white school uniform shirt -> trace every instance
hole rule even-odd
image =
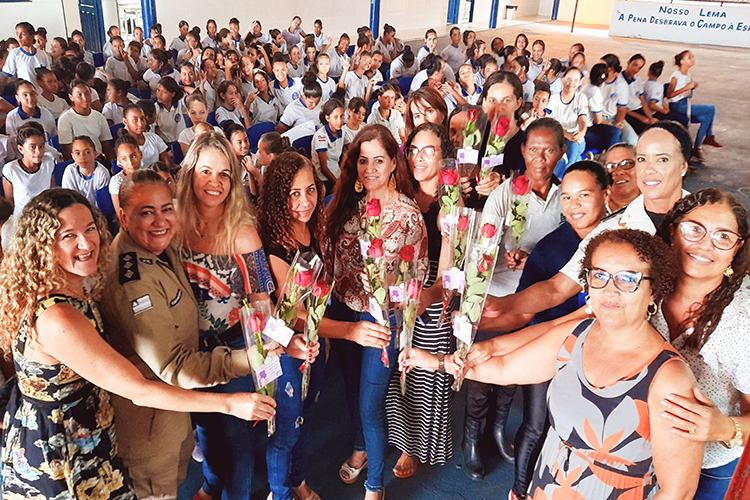
[[[605,119],[611,118],[616,116],[619,107],[627,107],[629,96],[629,91],[626,81],[619,75],[611,82],[604,82],[601,86],[601,90],[603,101],[603,115]]]
[[[58,135],[60,144],[72,144],[73,138],[80,135],[86,135],[90,137],[94,143],[97,155],[102,153],[102,141],[111,141],[112,137],[108,122],[102,113],[92,109],[87,116],[79,115],[72,107],[61,115],[58,121]]]
[[[347,54],[340,55],[337,50],[337,46],[331,45],[327,52],[330,58],[330,62],[329,77],[338,78],[340,77],[343,71],[343,60],[350,60]]]
[[[288,77],[288,83],[286,88],[282,88],[276,80],[271,87],[271,92],[279,101],[282,112],[292,102],[300,98],[303,92],[303,87],[300,79]]]
[[[180,132],[186,128],[189,119],[188,112],[181,100],[176,103],[168,110],[159,102],[155,103],[157,120],[156,118],[157,131],[162,138],[167,143],[176,142]]]
[[[365,98],[367,92],[368,80],[367,76],[363,75],[361,77],[354,71],[350,71],[346,73],[345,84],[345,104],[347,104],[352,98],[357,97]]]
[[[279,123],[289,129],[308,121],[313,121],[317,127],[320,123],[319,119],[320,109],[320,102],[312,110],[306,107],[300,98],[289,104],[285,109],[279,121]]]
[[[113,57],[113,52],[112,48],[111,41],[107,41],[104,45],[102,49],[102,51],[105,60],[110,57]]]
[[[304,75],[306,70],[305,66],[301,60],[295,69],[291,63],[287,63],[288,77],[293,78],[300,78]]]
[[[180,132],[178,139],[179,144],[184,144],[188,146],[192,143],[195,137],[195,132],[193,127],[189,127]],[[213,126],[215,132],[223,134],[223,130],[219,127]]]
[[[535,86],[533,80],[528,77],[525,82],[522,83],[523,89],[524,102],[531,104],[533,101],[533,96],[535,92]]]
[[[406,67],[403,61],[403,54],[392,61],[390,69],[391,74],[391,78],[404,78],[413,77],[419,72],[419,67],[415,60],[411,67]]]
[[[343,145],[347,145],[353,142],[354,139],[364,125],[364,123],[360,125],[360,128],[356,130],[352,129],[346,124],[342,127],[343,141]]]
[[[37,122],[41,124],[44,129],[46,136],[46,141],[57,134],[57,126],[54,118],[51,112],[41,106],[37,106],[35,113],[30,116],[26,115],[19,106],[9,112],[6,117],[6,122],[5,126],[7,135],[12,138],[17,135],[19,128],[26,123],[33,122]]]
[[[327,167],[334,176],[338,179],[340,175],[340,160],[343,150],[344,141],[342,129],[335,135],[333,135],[328,125],[317,130],[313,136],[312,143],[313,154],[311,159],[320,180],[324,181],[328,180],[322,172],[319,155],[315,153],[326,152]]]
[[[415,63],[418,67],[419,67],[422,61],[430,54],[430,50],[425,46],[422,46],[419,50],[416,56]]]
[[[316,35],[312,33],[314,37],[314,42],[316,49],[316,50],[320,51],[323,46],[326,42],[327,38],[327,36],[321,31],[320,35]]]
[[[218,45],[215,39],[211,38],[208,34],[203,40],[201,43],[202,47],[209,47],[216,48]]]
[[[173,69],[171,72],[165,75],[161,75],[155,72],[149,68],[143,75],[143,80],[148,84],[151,91],[151,99],[154,100],[156,99],[156,91],[158,87],[158,83],[162,78],[167,76],[173,78],[178,84],[180,81],[180,77],[179,72]]]
[[[142,45],[141,53],[141,57],[147,60],[152,50],[152,46],[145,41]]]
[[[269,43],[273,42],[269,34],[260,32],[262,33],[255,39],[259,41],[259,42],[263,44]]]
[[[664,85],[656,80],[649,80],[644,83],[643,95],[646,101],[650,104],[650,102],[656,102],[660,104],[662,103],[664,96]]]
[[[119,60],[114,57],[107,58],[105,65],[105,71],[110,79],[114,78],[118,78],[126,81],[132,84],[133,80],[130,74],[127,69],[127,66],[124,60]]]
[[[546,61],[544,59],[539,63],[535,63],[533,60],[529,59],[529,69],[527,72],[527,78],[533,82],[542,71],[543,66]]]
[[[414,76],[410,86],[410,93],[415,91],[422,87],[429,78],[427,69],[420,71]]]
[[[603,100],[600,88],[590,83],[581,89],[581,93],[587,97],[589,111],[587,121],[587,126],[590,127],[595,124],[594,115],[602,113],[603,107]]]
[[[683,332],[675,339],[670,342],[670,331],[661,308],[652,318],[650,323],[685,359],[696,378],[702,393],[714,403],[722,414],[736,417],[741,415],[740,401],[744,394],[750,394],[750,330],[746,327],[750,322],[750,290],[743,287],[736,291],[732,300],[725,308],[716,327],[705,344],[699,349],[685,345],[694,331],[690,328]],[[711,469],[725,465],[737,459],[742,455],[744,448],[727,449],[720,441],[705,442],[702,469]]]
[[[395,40],[393,40],[387,44],[382,41],[382,37],[379,37],[374,44],[373,51],[378,50],[386,57],[391,60],[396,57],[398,53],[396,45]]]
[[[475,84],[475,91],[473,94],[469,94],[465,88],[461,87],[461,93],[463,98],[470,104],[475,105],[477,104],[482,92],[482,87]]]
[[[69,108],[68,103],[63,99],[53,94],[53,100],[49,101],[40,93],[38,96],[38,105],[43,108],[49,110],[55,120],[57,120],[61,114]]]
[[[581,241],[576,252],[564,267],[560,271],[573,281],[579,282],[579,273],[584,256],[586,247],[593,237],[606,230],[619,229],[623,228],[641,230],[646,232],[652,235],[656,234],[657,229],[646,211],[644,203],[644,196],[641,194],[625,208],[612,214],[611,216],[607,217],[590,233]],[[683,189],[682,192],[682,198],[691,193]]]
[[[45,154],[38,170],[32,174],[23,169],[19,160],[15,160],[7,164],[3,167],[2,176],[12,184],[14,209],[13,216],[17,219],[21,214],[23,209],[28,202],[35,196],[51,187],[51,182],[55,164],[54,158],[50,154]]]
[[[483,87],[486,80],[486,77],[480,72],[482,71],[477,71],[475,74],[473,81],[474,81],[475,85],[480,86],[478,87]]]
[[[170,51],[175,50],[179,51],[178,52],[188,47],[187,46],[185,40],[179,36],[173,39],[168,49]]]
[[[124,171],[121,171],[111,177],[109,184],[109,191],[111,196],[119,195],[119,191],[125,176],[124,175]]]
[[[454,73],[457,73],[460,67],[464,64],[465,58],[465,51],[461,49],[461,47],[450,44],[442,50],[440,54],[441,58],[450,66]]]
[[[585,95],[576,91],[570,102],[564,102],[562,98],[561,94],[554,94],[550,99],[547,109],[551,117],[558,121],[566,132],[570,133],[574,133],[578,131],[578,119],[581,117],[588,117],[589,112],[587,99]]]
[[[282,112],[279,100],[269,93],[269,100],[265,101],[259,94],[250,105],[249,111],[253,125],[263,122],[277,123]]]
[[[152,132],[144,132],[144,137],[145,141],[144,144],[139,146],[143,156],[142,163],[143,168],[147,168],[154,163],[159,160],[159,155],[168,150],[168,147],[164,140],[158,135]]]
[[[675,70],[670,76],[670,83],[672,79],[676,79],[675,91],[679,90],[691,83],[692,79],[689,75],[684,74],[678,70]],[[669,102],[675,103],[692,96],[692,91],[686,92],[674,97],[669,99]]]
[[[85,50],[83,54],[83,61],[88,63],[89,64],[94,68],[95,64],[93,56],[93,52],[88,50]]]
[[[209,82],[205,82],[204,87],[203,86],[205,92],[204,94],[206,98],[207,104],[207,109],[209,113],[215,110],[216,93],[214,88]]]
[[[563,89],[563,85],[562,80],[561,78],[557,77],[554,82],[548,84],[550,85],[551,95],[553,95],[561,93]]]
[[[623,79],[628,86],[628,103],[627,105],[629,111],[634,111],[643,107],[640,99],[643,93],[643,81],[636,77],[631,80],[628,79],[624,72],[621,75]]]
[[[244,76],[241,79],[241,92],[244,97],[246,97],[256,91],[254,84],[252,81],[247,81]]]
[[[118,104],[106,102],[102,109],[102,113],[108,121],[110,121],[114,124],[118,124],[122,123],[123,117],[123,107]]]
[[[403,116],[399,111],[392,109],[387,120],[383,117],[378,109],[371,112],[367,120],[367,125],[379,124],[384,126],[389,129],[400,146],[402,141],[398,130],[405,129],[405,122]]]
[[[74,190],[84,195],[92,204],[96,205],[95,193],[100,189],[109,185],[110,176],[107,170],[98,162],[96,162],[95,168],[91,175],[87,177],[82,174],[79,166],[75,163],[68,165],[64,172],[62,182],[62,188]]]
[[[33,53],[26,52],[22,47],[16,47],[9,52],[2,69],[2,73],[8,76],[29,81],[36,86],[37,92],[41,94],[41,90],[37,83],[36,74],[36,69],[43,67],[51,69],[52,65],[51,58],[47,52],[34,49]]]
[[[226,121],[232,121],[240,125],[245,126],[243,114],[238,106],[230,110],[223,106],[221,106],[216,109],[215,116],[216,121],[220,126]]]
[[[514,239],[508,225],[508,216],[513,206],[513,202],[520,198],[528,207],[526,228],[517,248],[530,254],[538,241],[555,229],[563,222],[561,203],[561,189],[558,180],[554,178],[546,200],[541,198],[532,191],[521,198],[514,193],[512,179],[508,179],[495,189],[489,196],[484,208],[484,212],[497,216],[503,221],[499,252],[511,251],[516,247]],[[490,295],[500,297],[514,293],[520,280],[521,273],[509,269],[500,255],[494,271],[489,290]]]
[[[324,103],[330,99],[332,95],[336,92],[337,86],[336,82],[329,75],[325,81],[319,78],[318,76],[317,81],[321,86],[322,92],[321,103]]]

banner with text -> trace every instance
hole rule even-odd
[[[609,36],[617,36],[688,43],[696,43],[750,48],[750,6],[742,5],[722,6],[716,3],[693,2],[673,3],[664,3],[641,1],[617,1],[614,6],[609,32]]]

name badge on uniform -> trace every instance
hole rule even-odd
[[[139,298],[135,300],[131,303],[134,314],[138,314],[149,310],[153,308],[149,295],[144,296]]]

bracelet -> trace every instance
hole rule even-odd
[[[437,353],[438,363],[437,373],[445,373],[445,369],[444,360],[445,354],[442,352],[438,352],[440,353]]]

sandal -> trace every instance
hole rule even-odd
[[[321,500],[320,496],[310,488],[310,495],[304,499],[297,491],[307,484],[304,480],[300,486],[296,488],[292,487],[294,498],[294,500]],[[308,488],[309,490],[309,485]]]
[[[416,458],[408,456],[409,455],[402,454],[398,461],[393,469],[393,472],[396,478],[402,478],[400,479],[408,478],[414,475],[416,471],[417,467],[417,462]],[[405,465],[410,462],[414,465],[409,472],[403,472]]]
[[[353,484],[357,479],[363,469],[367,467],[367,460],[366,458],[362,465],[358,468],[353,467],[348,460],[340,467],[339,474],[342,481],[346,484]]]

